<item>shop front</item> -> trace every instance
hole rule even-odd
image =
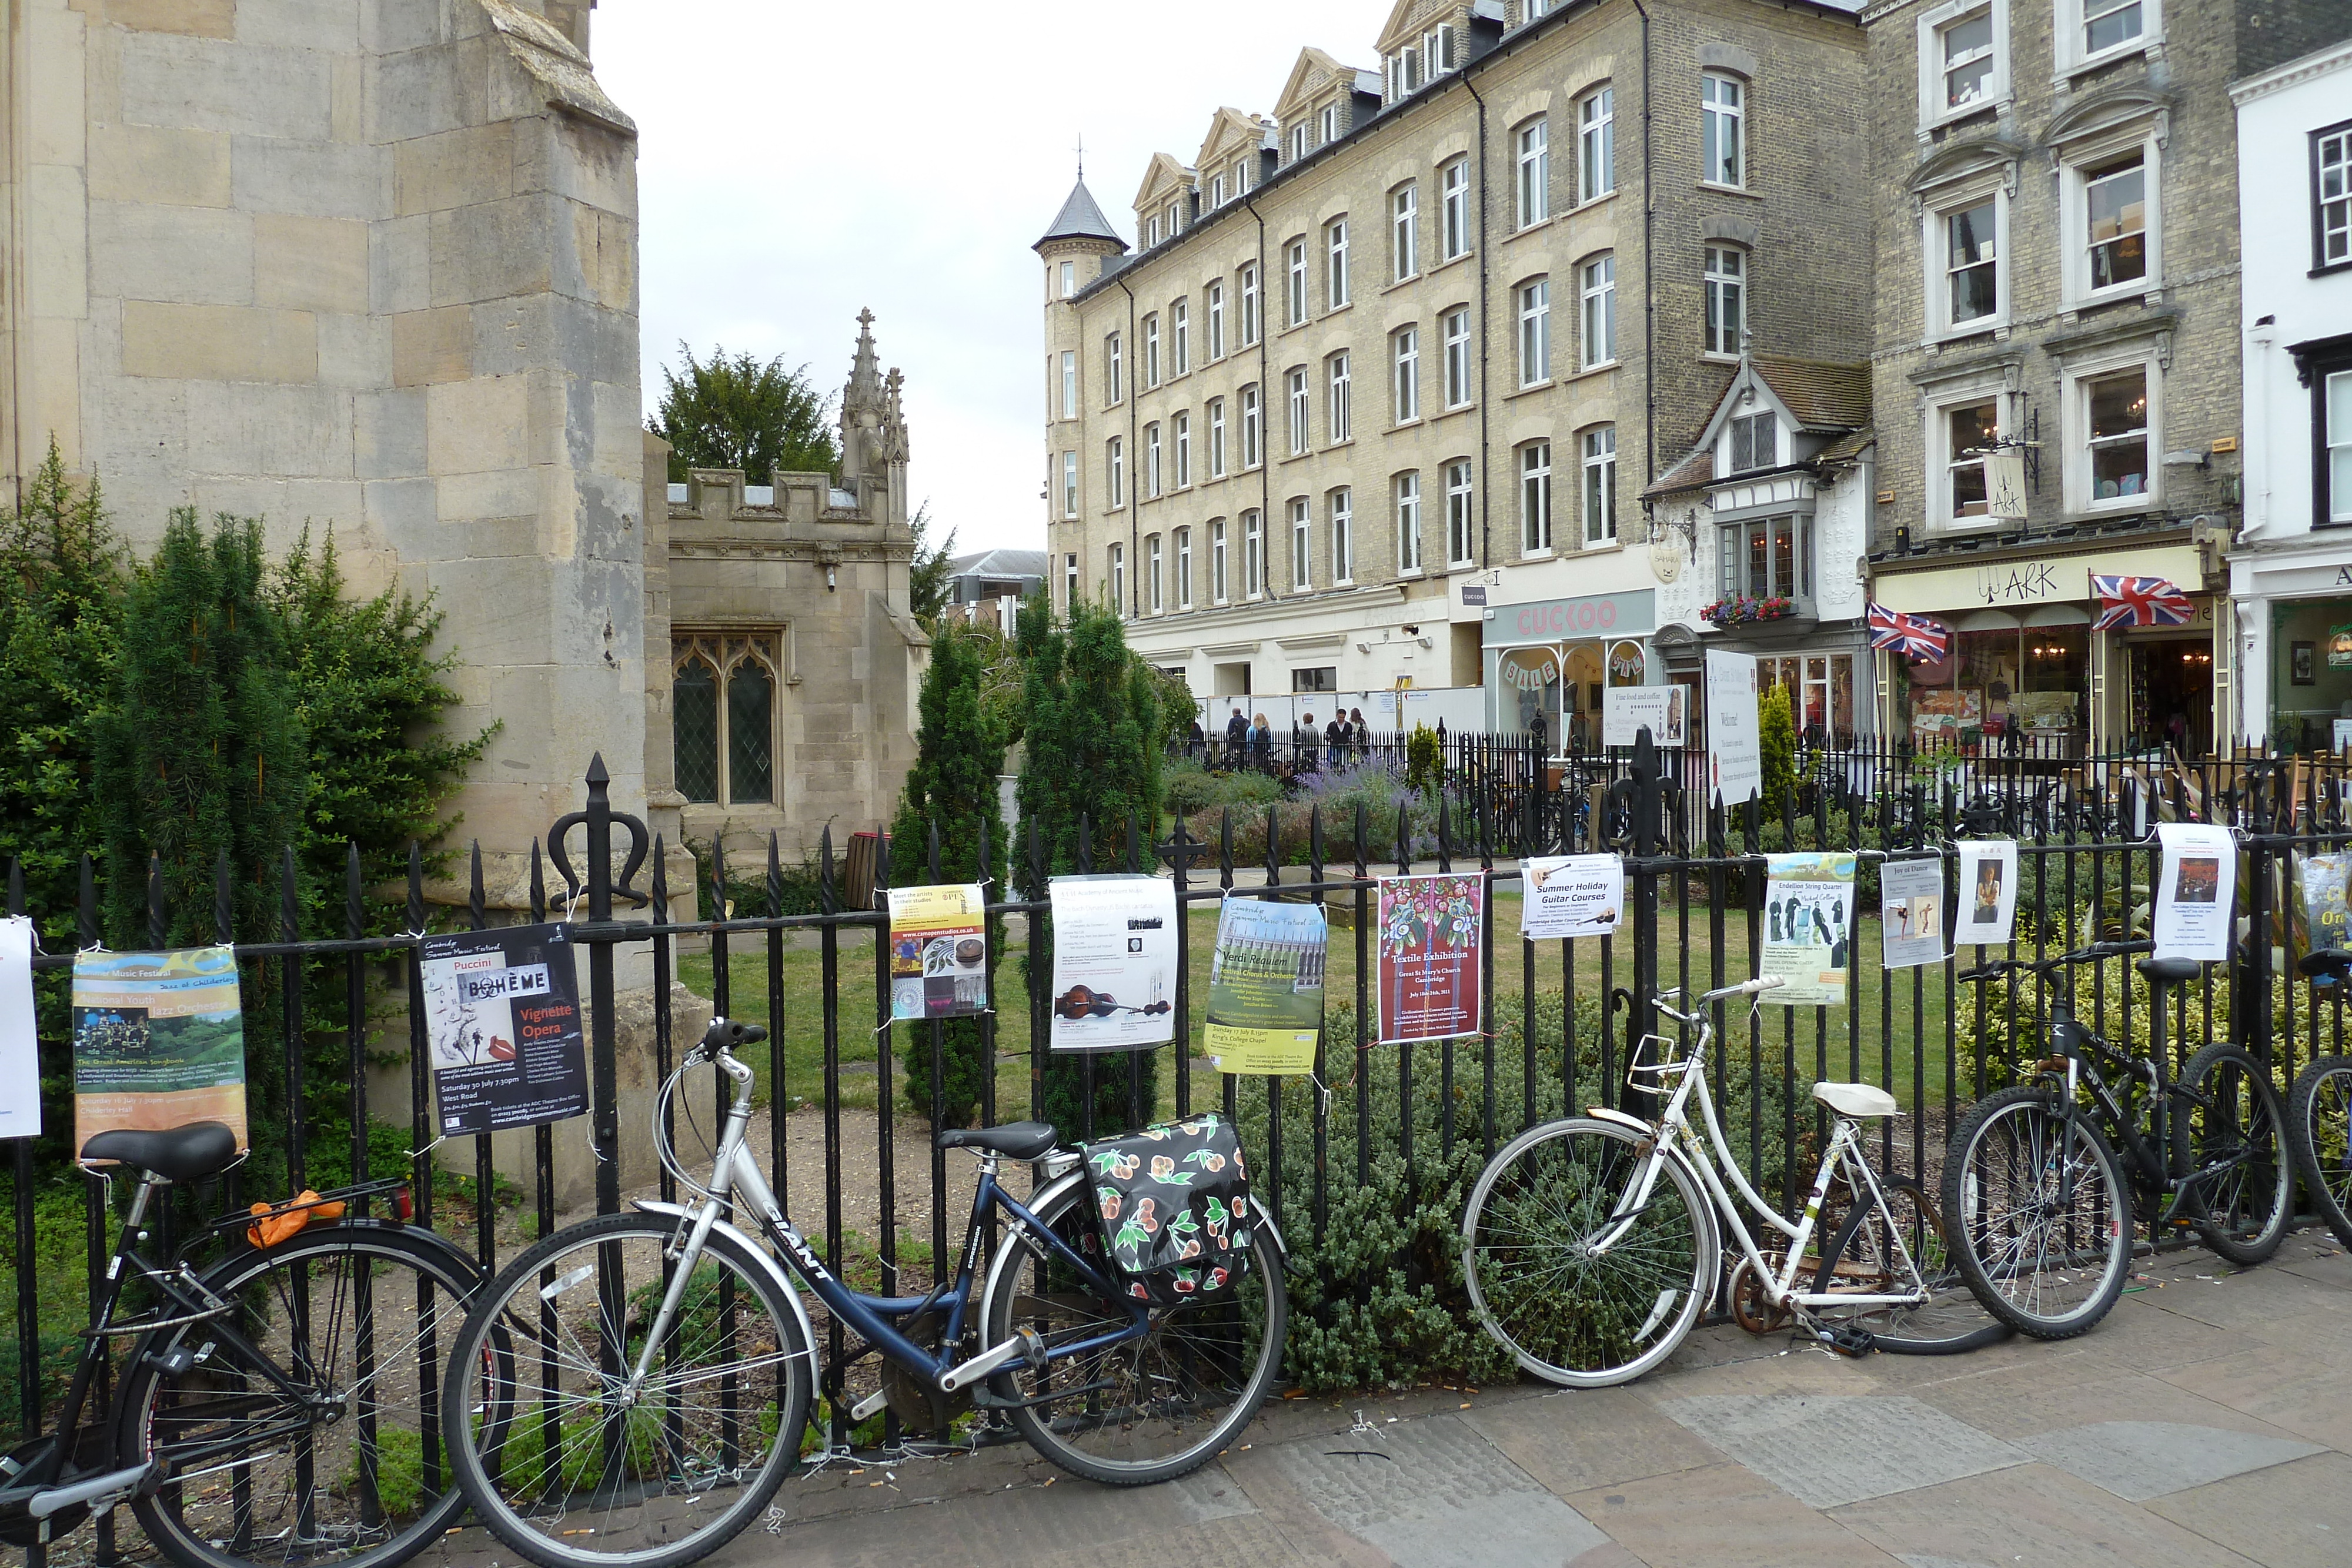
[[[2298,751],[2338,750],[2352,735],[2352,542],[2329,540],[2314,549],[2234,555],[2230,562],[2243,674],[2238,732],[2247,742]]]
[[[1528,731],[1538,721],[1552,746],[1588,749],[1598,744],[1603,694],[1609,686],[1652,685],[1656,661],[1648,644],[1656,631],[1654,589],[1488,607],[1481,623],[1491,729],[1506,735]]]
[[[2205,754],[2230,726],[2228,604],[2225,596],[2209,591],[2201,551],[2188,543],[2168,541],[2141,549],[2007,554],[1999,560],[1906,570],[1892,559],[1875,563],[1872,599],[1888,610],[1930,618],[1952,633],[1943,657],[1922,660],[1883,651],[1875,654],[1878,706],[1887,729],[1920,747],[2052,758],[2174,747],[2187,754]]]

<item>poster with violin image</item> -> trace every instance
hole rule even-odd
[[[478,1134],[549,1124],[586,1113],[589,1087],[573,945],[561,924],[541,924],[429,936],[423,942],[420,965],[436,1095],[442,1135]]]
[[[984,890],[979,883],[892,888],[888,893],[891,1004],[894,1020],[916,1020],[982,1014],[989,1010]]]
[[[1054,1051],[1087,1051],[1143,1049],[1172,1040],[1177,966],[1177,910],[1173,883],[1156,877],[1130,874],[1057,876],[1050,883],[1054,937],[1052,1025],[1049,1044]]]

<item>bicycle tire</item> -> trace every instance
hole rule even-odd
[[[1720,1253],[1713,1207],[1683,1161],[1670,1156],[1662,1161],[1660,1178],[1674,1197],[1664,1200],[1655,1186],[1628,1229],[1598,1257],[1590,1250],[1591,1237],[1611,1228],[1627,1181],[1633,1179],[1649,1155],[1649,1134],[1596,1119],[1570,1118],[1530,1129],[1496,1154],[1475,1185],[1463,1221],[1463,1264],[1472,1305],[1481,1325],[1532,1375],[1567,1387],[1601,1387],[1634,1380],[1662,1363],[1686,1337],[1714,1293]],[[1532,1258],[1539,1273],[1521,1267]]]
[[[2275,1254],[2292,1224],[2294,1166],[2284,1140],[2285,1116],[2269,1071],[2242,1048],[2218,1040],[2198,1051],[2182,1072],[2178,1085],[2197,1099],[2177,1100],[2170,1125],[2174,1170],[2184,1171],[2240,1155],[2247,1161],[2233,1171],[2198,1184],[2191,1219],[2201,1240],[2217,1254],[2240,1267],[2259,1264]]]
[[[1071,1473],[1107,1485],[1129,1487],[1167,1480],[1192,1472],[1225,1449],[1255,1416],[1280,1370],[1288,1317],[1283,1259],[1269,1229],[1262,1224],[1252,1230],[1251,1264],[1241,1281],[1205,1301],[1157,1312],[1146,1334],[1108,1346],[1091,1356],[1056,1358],[1041,1373],[1018,1363],[987,1380],[993,1398],[1032,1401],[1003,1411],[1035,1451]],[[1033,1329],[1051,1347],[1058,1342],[1093,1337],[1129,1320],[1127,1306],[1078,1288],[1065,1265],[1045,1264],[1045,1250],[1017,1229],[1010,1233],[989,1271],[980,1314],[985,1344],[1001,1344],[1023,1328]],[[1039,1220],[1077,1251],[1097,1226],[1083,1171],[1045,1192],[1031,1209]],[[1082,1437],[1099,1435],[1115,1443],[1152,1441],[1162,1431],[1175,1443],[1173,1452],[1121,1459],[1079,1447]],[[1223,1396],[1222,1412],[1186,1426],[1187,1408]],[[1115,1388],[1150,1387],[1152,1398],[1119,1404]],[[1070,1393],[1055,1396],[1068,1377],[1079,1380]]]
[[[118,1462],[131,1466],[161,1457],[170,1470],[172,1448],[235,1440],[237,1429],[263,1425],[253,1406],[308,1418],[309,1471],[276,1454],[257,1458],[221,1482],[217,1450],[187,1480],[131,1500],[133,1511],[149,1540],[180,1568],[236,1568],[241,1564],[335,1563],[341,1568],[394,1568],[439,1539],[466,1501],[431,1446],[439,1401],[438,1359],[457,1340],[463,1312],[481,1277],[470,1260],[434,1238],[383,1221],[310,1228],[275,1248],[237,1251],[203,1273],[205,1286],[226,1299],[246,1298],[247,1312],[239,1331],[295,1377],[323,1368],[334,1384],[348,1348],[352,1379],[340,1398],[391,1389],[395,1400],[364,1399],[356,1421],[291,1405],[252,1368],[239,1368],[203,1321],[153,1332],[129,1359],[114,1416]],[[414,1486],[413,1502],[395,1529],[367,1517]],[[167,1371],[163,1358],[180,1349],[200,1358],[178,1374]],[[349,1531],[355,1551],[338,1556],[326,1543],[327,1533]],[[391,1286],[389,1272],[403,1266],[414,1272],[415,1291]],[[272,1341],[308,1340],[308,1352],[277,1354]],[[387,1350],[381,1324],[408,1334],[404,1343]],[[413,1412],[415,1426],[387,1425],[388,1413]],[[338,1338],[345,1304],[352,1313],[348,1344]],[[321,1296],[333,1326],[320,1334]],[[337,1433],[350,1437],[349,1453],[334,1448]],[[359,1371],[363,1357],[374,1359],[373,1374]],[[278,1542],[277,1551],[256,1550],[257,1542]]]
[[[1939,1186],[1945,1229],[1963,1274],[1987,1310],[2017,1331],[2045,1341],[2075,1337],[2096,1324],[2113,1306],[2127,1281],[2133,1239],[2131,1202],[2117,1157],[2093,1121],[2079,1113],[2061,1123],[2053,1091],[2036,1083],[2007,1089],[1977,1103],[1954,1128]],[[2010,1197],[2021,1166],[2027,1169],[2031,1193],[2048,1191],[2053,1161],[2063,1155],[2093,1179],[2079,1185],[2074,1201],[2059,1225],[2036,1224],[2029,1235],[2019,1230],[2020,1205]],[[2058,1145],[2061,1125],[2071,1129],[2070,1154]],[[2038,1222],[2062,1218],[2052,1209],[2030,1218]],[[2047,1210],[2051,1199],[2035,1197],[2030,1207]],[[2071,1304],[2053,1312],[2046,1304],[2062,1301]]]
[[[682,1222],[643,1213],[604,1216],[559,1230],[516,1257],[479,1294],[460,1332],[441,1405],[455,1474],[478,1521],[509,1548],[542,1568],[677,1568],[719,1549],[760,1516],[796,1459],[812,1398],[812,1350],[788,1291],[767,1260],[721,1232],[710,1234],[663,1344],[667,1351],[633,1404],[612,1401],[601,1356],[609,1301],[620,1303],[618,1343],[631,1359],[641,1347],[628,1334],[648,1333],[666,1282],[665,1256]],[[501,1403],[502,1391],[471,1375],[478,1345],[501,1324],[515,1346],[504,1396],[511,1416],[483,1442],[473,1419],[478,1409]],[[711,1370],[698,1376],[685,1357],[708,1353]],[[740,1322],[747,1301],[766,1312],[764,1323]],[[604,1270],[618,1266],[608,1298]]]
[[[1938,1214],[1916,1182],[1906,1176],[1878,1176],[1886,1208],[1856,1197],[1830,1248],[1822,1251],[1811,1291],[1820,1296],[1842,1284],[1853,1293],[1889,1294],[1908,1289],[1906,1258],[1929,1293],[1924,1301],[1906,1306],[1811,1306],[1807,1313],[1827,1326],[1866,1334],[1873,1348],[1887,1354],[1930,1355],[1962,1354],[2007,1338],[2014,1332],[2005,1322],[1990,1319],[1952,1257]],[[1893,1218],[1893,1231],[1881,1219],[1882,1212]]]
[[[2290,1094],[2286,1127],[2291,1151],[2302,1171],[2316,1213],[2343,1245],[2352,1248],[2352,1056],[2334,1055],[2314,1059],[2296,1077]]]

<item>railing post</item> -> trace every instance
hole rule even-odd
[[[1633,998],[1625,1060],[1630,1064],[1635,1061],[1643,1040],[1654,1030],[1654,999],[1657,982],[1656,924],[1657,889],[1654,875],[1642,862],[1659,853],[1658,828],[1663,809],[1656,751],[1652,733],[1645,725],[1639,729],[1633,751],[1635,862],[1628,866],[1633,906],[1632,927],[1633,967]]]
[[[594,1114],[592,1125],[597,1207],[600,1215],[619,1212],[619,1153],[616,1055],[614,1019],[615,996],[614,962],[610,940],[597,939],[589,944],[591,1019],[590,1065]],[[589,921],[600,928],[613,918],[613,890],[611,860],[613,815],[609,800],[609,775],[599,753],[593,758],[587,775],[585,879]]]

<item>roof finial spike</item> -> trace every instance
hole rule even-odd
[[[1083,136],[1082,132],[1078,135],[1076,146],[1076,178],[1083,183],[1084,172],[1084,159]]]

